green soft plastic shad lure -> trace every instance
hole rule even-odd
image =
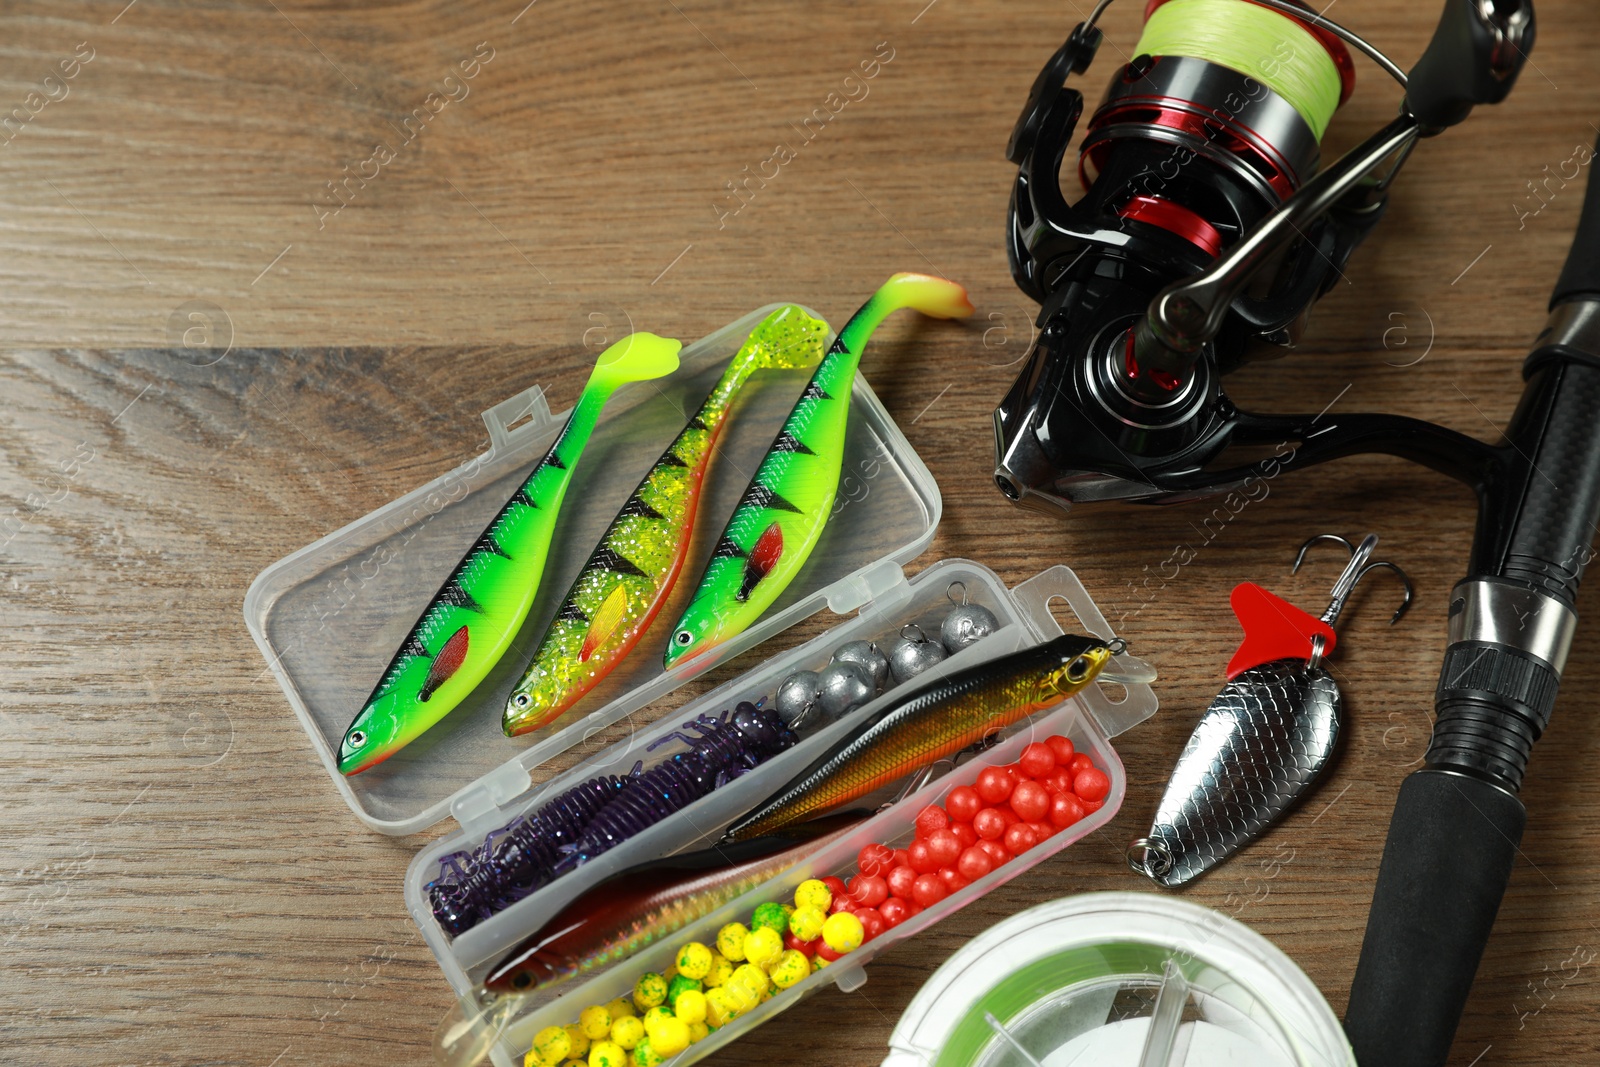
[[[781,594],[811,554],[828,519],[840,477],[852,389],[863,348],[872,331],[893,311],[907,306],[935,318],[968,317],[974,310],[960,284],[920,274],[900,273],[890,278],[846,324],[788,417],[719,539],[689,606],[675,628],[663,658],[666,666],[712,647],[747,629]]]
[[[823,355],[828,325],[791,304],[768,315],[751,333],[693,417],[658,460],[612,522],[570,590],[541,641],[530,666],[507,700],[502,723],[508,737],[526,733],[549,723],[600,682],[634,648],[673,590],[689,547],[705,472],[736,395],[755,371],[772,368],[804,368],[816,365]]]
[[[606,399],[623,384],[662,377],[676,370],[681,342],[637,332],[609,347],[600,357],[566,423],[553,445],[463,558],[420,617],[365,704],[346,732],[339,751],[339,768],[344,775],[357,774],[392,756],[453,710],[496,665],[524,621],[538,590],[557,518],[575,466],[590,437]]]

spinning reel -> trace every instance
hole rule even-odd
[[[1362,38],[1290,0],[1152,0],[1138,52],[1117,71],[1086,128],[1076,167],[1086,193],[1069,205],[1059,175],[1084,107],[1083,94],[1063,83],[1088,69],[1103,38],[1095,23],[1111,0],[1102,1],[1041,70],[1006,150],[1019,169],[1009,210],[1008,255],[1016,284],[1042,304],[1037,337],[1016,382],[995,412],[998,487],[1013,501],[1047,511],[1102,499],[1165,504],[1239,489],[1252,479],[1362,451],[1402,455],[1472,482],[1475,472],[1462,470],[1463,436],[1421,421],[1390,415],[1348,415],[1317,425],[1317,415],[1268,415],[1241,410],[1227,397],[1222,379],[1248,360],[1286,354],[1301,333],[1312,305],[1337,280],[1348,258],[1384,214],[1389,185],[1417,142],[1461,121],[1476,104],[1497,103],[1509,93],[1534,41],[1534,19],[1530,0],[1448,0],[1436,35],[1409,76]],[[1321,131],[1355,86],[1351,47],[1365,54],[1406,89],[1399,115],[1326,169],[1318,170]],[[1229,446],[1277,445],[1277,455],[1251,463],[1228,463]]]

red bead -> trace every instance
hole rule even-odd
[[[993,861],[995,867],[999,867],[1010,861],[1014,857],[999,840],[980,840],[977,847],[988,853]]]
[[[930,855],[941,868],[953,865],[960,854],[963,847],[958,837],[948,827],[936,831],[928,837],[927,844]]]
[[[947,827],[950,820],[945,810],[937,805],[928,805],[919,812],[915,820],[917,838],[926,838],[934,832]]]
[[[927,907],[937,903],[948,895],[948,890],[943,880],[935,873],[923,873],[917,879],[913,888],[913,899],[918,906]]]
[[[818,946],[822,944],[820,936],[810,941],[801,941],[792,932],[785,935],[784,942],[787,948],[803,952],[808,958],[815,957]]]
[[[964,877],[974,881],[985,876],[994,869],[995,863],[992,857],[982,848],[974,846],[965,850],[958,860],[957,869]]]
[[[897,866],[890,871],[886,879],[887,887],[892,896],[904,899],[910,896],[912,887],[919,872],[909,865]]]
[[[1045,787],[1034,781],[1020,781],[1013,791],[1010,801],[1011,808],[1024,822],[1033,822],[1045,817],[1048,812],[1051,798]]]
[[[1076,754],[1075,746],[1071,740],[1063,736],[1057,735],[1047,738],[1045,742],[1051,749],[1058,765],[1066,766],[1070,764]]]
[[[829,890],[834,900],[847,893],[847,888],[845,882],[841,879],[835,876],[827,876],[820,879]]]
[[[938,872],[939,876],[944,883],[948,891],[953,894],[971,883],[971,880],[963,876],[956,870],[952,868],[943,868]]]
[[[1103,772],[1093,766],[1076,772],[1073,781],[1073,791],[1084,801],[1103,801],[1109,791],[1110,785],[1109,777]]]
[[[1047,744],[1040,742],[1034,742],[1025,747],[1018,760],[1018,764],[1024,774],[1031,778],[1037,779],[1055,769],[1058,761],[1055,754]]]
[[[1054,827],[1046,821],[1033,821],[1026,824],[1030,830],[1034,833],[1037,841],[1042,842],[1051,836],[1056,832]]]
[[[894,858],[892,866],[910,866],[909,854],[906,848],[899,848],[894,850]]]
[[[1079,752],[1074,755],[1067,767],[1074,776],[1081,770],[1093,767],[1093,763],[1091,759],[1087,754]]]
[[[1006,828],[1006,822],[999,810],[991,807],[980,810],[974,818],[972,826],[979,838],[986,840],[996,840],[1004,835]]]
[[[984,802],[975,789],[964,785],[953,789],[945,799],[945,807],[953,824],[969,824],[978,811],[984,806]]]
[[[891,928],[900,924],[910,917],[910,906],[907,901],[898,896],[892,896],[886,900],[879,906],[878,911],[886,927]]]
[[[861,874],[870,875],[884,875],[893,865],[893,850],[884,844],[870,843],[858,850],[857,867]]]
[[[996,805],[1008,800],[1015,783],[1009,769],[993,766],[981,770],[975,785],[975,790],[983,801],[990,805]]]
[[[855,901],[851,898],[846,890],[841,889],[838,893],[833,896],[828,912],[832,914],[847,910],[853,910],[856,905]]]
[[[1004,846],[1015,855],[1020,855],[1034,847],[1038,842],[1033,830],[1023,823],[1017,823],[1008,828],[1003,839]]]
[[[871,908],[875,907],[889,896],[888,884],[882,876],[859,874],[851,881],[849,893],[850,898],[858,904]]]
[[[952,823],[949,832],[954,835],[960,845],[964,849],[977,843],[978,837],[970,822]]]
[[[1072,791],[1072,776],[1069,770],[1060,767],[1041,778],[1040,782],[1051,795]]]
[[[999,812],[1007,827],[1023,821],[1011,807],[1008,803],[999,806],[995,809]]]
[[[928,843],[922,839],[912,843],[908,851],[908,857],[912,868],[919,873],[930,873],[937,870],[940,865],[932,856]]]
[[[839,959],[844,954],[834,951],[823,942],[817,946],[816,955],[820,958],[831,962]]]
[[[1052,798],[1048,819],[1055,828],[1062,829],[1079,821],[1088,813],[1081,799],[1074,794],[1068,792],[1058,794]]]
[[[1087,813],[1092,813],[1098,811],[1105,803],[1105,799],[1095,800],[1086,800],[1079,798]]]
[[[883,933],[887,925],[880,912],[874,908],[863,908],[855,912],[856,916],[862,923],[864,931],[864,940],[871,940]]]

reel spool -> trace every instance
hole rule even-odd
[[[1086,125],[1075,168],[1083,195],[1070,205],[1060,185],[1069,146],[1084,109],[1083,95],[1064,82],[1088,69],[1103,38],[1095,23],[1111,0],[1103,0],[1042,69],[1006,150],[1019,169],[1011,200],[1007,245],[1014,281],[1042,305],[1037,338],[1013,387],[996,410],[997,485],[1011,500],[1048,509],[1100,499],[1175,501],[1234,488],[1252,472],[1236,470],[1213,478],[1203,468],[1230,443],[1295,441],[1306,427],[1240,412],[1225,398],[1220,379],[1249,359],[1286,354],[1302,332],[1312,304],[1339,278],[1350,255],[1384,214],[1387,187],[1416,139],[1460,120],[1474,103],[1495,102],[1508,93],[1533,38],[1532,7],[1524,0],[1449,0],[1439,32],[1410,79],[1363,39],[1291,0],[1152,0],[1134,57],[1118,69]],[[1355,90],[1353,46],[1408,88],[1401,116],[1325,171],[1320,170],[1320,141],[1336,110]],[[1368,175],[1391,156],[1396,160],[1382,179]]]

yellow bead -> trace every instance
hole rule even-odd
[[[808,942],[820,936],[827,917],[826,911],[809,906],[800,906],[789,917],[789,930],[798,940]]]
[[[723,985],[734,971],[734,964],[720,953],[713,953],[711,969],[702,981],[703,987],[707,989],[713,988]]]
[[[629,1055],[613,1041],[605,1040],[594,1042],[590,1050],[588,1060],[589,1067],[625,1067]]]
[[[593,1005],[582,1010],[580,1014],[578,1024],[583,1033],[592,1040],[600,1040],[606,1038],[612,1026],[612,1018],[610,1013],[604,1005]]]
[[[744,943],[749,931],[742,923],[734,922],[725,925],[718,932],[716,941],[718,951],[728,960],[736,963],[745,960]]]
[[[636,1011],[630,999],[620,997],[606,1004],[607,1010],[611,1012],[613,1020],[626,1016],[636,1015]]]
[[[679,994],[673,1011],[676,1017],[691,1025],[704,1020],[707,1012],[705,994],[699,991],[687,990]]]
[[[591,1041],[579,1025],[575,1024],[567,1024],[564,1028],[569,1038],[570,1046],[568,1056],[574,1058],[581,1059],[585,1057],[590,1049]]]
[[[586,1067],[586,1059],[579,1057],[574,1057],[562,1062],[560,1067]]]
[[[641,1011],[660,1005],[665,1001],[667,993],[667,982],[662,975],[650,972],[646,972],[637,980],[633,994],[633,1001]]]
[[[650,1042],[656,1054],[664,1058],[670,1057],[690,1046],[690,1036],[687,1022],[673,1018],[662,1022],[661,1026],[650,1036]]]
[[[765,968],[779,957],[783,950],[782,938],[776,931],[768,927],[763,927],[747,933],[744,943],[744,956],[748,963]]]
[[[645,1028],[643,1022],[636,1016],[628,1015],[614,1021],[610,1033],[610,1040],[626,1050],[632,1050],[645,1035]]]
[[[859,918],[847,911],[841,911],[829,916],[824,924],[822,934],[825,944],[836,953],[842,955],[860,946],[864,937],[864,929]]]
[[[710,971],[712,964],[712,953],[708,947],[698,942],[691,942],[681,947],[676,957],[676,965],[680,974],[692,979],[703,980]]]
[[[797,887],[794,899],[796,908],[813,908],[826,915],[832,903],[832,893],[824,883],[817,879],[810,879],[803,882]]]
[[[702,1022],[693,1022],[688,1024],[691,1044],[699,1042],[709,1035],[709,1028],[706,1023]]]
[[[675,963],[664,969],[661,976],[670,984],[672,980],[679,973]]]
[[[653,1036],[663,1021],[675,1017],[671,1009],[663,1005],[652,1008],[646,1012],[642,1019],[643,1026],[647,1034]]]
[[[731,989],[718,987],[706,993],[707,1022],[710,1027],[720,1027],[735,1018],[741,1013]]]
[[[811,973],[810,961],[804,953],[793,949],[784,952],[771,971],[771,980],[780,989],[787,989],[801,981]]]
[[[647,1036],[632,1051],[632,1063],[637,1067],[656,1067],[664,1061],[663,1057],[655,1051],[650,1040]]]
[[[568,1057],[572,1050],[569,1037],[565,1029],[559,1026],[549,1026],[541,1030],[535,1035],[529,1057],[532,1064],[556,1064]]]

